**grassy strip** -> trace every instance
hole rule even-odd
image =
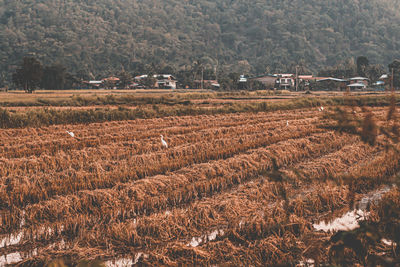
[[[171,116],[198,115],[205,114],[210,115],[243,112],[261,112],[266,111],[287,110],[314,107],[322,105],[351,105],[384,106],[389,105],[389,99],[384,96],[375,96],[373,97],[363,97],[345,98],[341,97],[323,98],[305,98],[290,100],[283,102],[275,102],[269,103],[265,102],[257,103],[233,103],[226,104],[222,107],[200,107],[190,103],[183,104],[175,103],[171,105],[164,104],[148,106],[140,106],[135,109],[129,109],[121,107],[117,109],[102,108],[86,110],[76,110],[72,109],[64,110],[58,110],[47,108],[14,113],[4,109],[0,109],[0,128],[40,127],[58,124],[65,124],[88,123],[111,121],[131,120],[142,118],[151,118]]]
[[[15,97],[11,98],[7,101],[0,102],[0,107],[36,107],[40,106],[55,107],[66,107],[71,106],[76,107],[126,104],[127,105],[141,105],[164,104],[168,105],[181,104],[188,104],[190,100],[223,99],[259,99],[262,97],[280,95],[289,91],[258,91],[252,92],[248,91],[224,92],[184,92],[172,91],[156,92],[152,91],[135,93],[132,92],[128,93],[126,92],[121,95],[117,92],[111,91],[105,92],[101,91],[97,92],[93,91],[86,92],[86,95],[79,95],[85,93],[85,91],[43,91],[44,97],[37,97],[40,95],[34,94],[31,95],[23,94],[23,100],[21,100],[21,94],[15,94]],[[107,95],[100,96],[103,93],[107,93]],[[87,95],[91,93],[93,95]]]

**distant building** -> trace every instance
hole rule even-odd
[[[292,89],[295,85],[295,81],[294,79],[295,75],[293,74],[275,74],[277,77],[275,84],[275,87],[279,89],[283,89],[287,90]]]
[[[154,74],[153,77],[154,78],[156,79],[154,86],[154,88],[167,89],[176,89],[177,80],[176,79],[173,75],[167,74]],[[148,75],[140,75],[135,77],[133,79],[139,83],[148,77]]]
[[[120,79],[116,77],[110,76],[112,77],[105,78],[101,80],[104,82],[109,82],[116,83],[120,81]]]
[[[364,77],[354,77],[349,79],[351,85],[352,84],[361,83],[365,85],[366,86],[370,85],[369,84],[369,79]]]
[[[132,83],[128,85],[129,89],[139,89],[144,87],[139,84],[140,83],[133,82]]]
[[[389,79],[389,75],[388,74],[384,74],[380,76],[378,80],[383,80],[381,81],[388,80]]]
[[[378,81],[372,84],[372,87],[375,89],[373,90],[384,91],[385,89],[385,82],[380,80],[378,80]]]
[[[388,74],[384,74],[382,75],[381,75],[376,83],[380,88],[378,89],[381,89],[383,87],[390,87],[391,85],[391,78]]]
[[[354,77],[349,79],[350,84],[347,85],[347,88],[351,90],[365,90],[369,84],[369,79],[364,77]]]
[[[243,75],[240,75],[239,79],[239,83],[246,83],[247,82],[247,78]]]
[[[344,79],[335,78],[331,77],[318,77],[320,78],[316,80],[319,85],[319,88],[327,90],[345,90],[347,85],[348,80]]]
[[[120,79],[116,77],[111,76],[111,77],[106,78],[102,79],[102,82],[105,88],[113,89],[117,89],[117,87],[120,81]]]
[[[83,81],[82,84],[90,89],[98,89],[102,87],[103,83],[103,81],[99,80],[92,80],[90,81]]]
[[[366,85],[363,83],[352,83],[346,86],[351,90],[364,90],[366,89]]]
[[[171,75],[167,74],[162,74],[164,75],[155,75],[157,80],[157,88],[170,89],[176,89],[176,85],[177,81],[175,77]]]

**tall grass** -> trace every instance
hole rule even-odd
[[[348,101],[338,97],[334,98],[321,99],[315,98],[303,98],[281,102],[231,103],[225,103],[221,106],[216,106],[202,107],[189,102],[182,103],[166,99],[160,98],[147,98],[143,101],[150,101],[151,105],[139,105],[133,109],[121,107],[117,109],[104,108],[88,109],[77,109],[59,110],[50,108],[32,109],[25,111],[12,112],[5,109],[0,109],[0,128],[40,127],[49,125],[64,124],[90,123],[99,122],[129,120],[162,117],[210,114],[223,114],[243,112],[264,112],[282,110],[288,110],[315,107],[322,105],[342,105],[353,104]],[[384,97],[360,97],[355,99],[366,105],[371,106],[382,106],[390,104],[388,99]],[[108,96],[107,103],[118,105],[124,103],[112,96]],[[84,101],[83,106],[90,105],[81,98],[80,102]]]

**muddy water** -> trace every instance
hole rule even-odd
[[[106,267],[129,267],[138,263],[141,258],[148,258],[149,256],[149,255],[142,252],[138,252],[137,254],[136,252],[134,259],[128,258],[121,258],[113,260],[106,261],[105,264]]]
[[[209,241],[215,240],[216,239],[218,235],[223,235],[224,233],[225,232],[221,229],[217,230],[215,230],[212,232],[208,234],[204,235],[200,237],[193,237],[190,243],[187,244],[187,246],[196,247]]]
[[[8,264],[15,264],[19,262],[28,257],[37,256],[38,254],[38,253],[37,249],[34,249],[34,250],[28,253],[24,252],[15,252],[0,256],[0,266],[4,266]]]
[[[367,210],[370,203],[375,203],[379,201],[385,193],[391,190],[394,186],[386,186],[386,187],[372,192],[365,195],[360,201],[357,208],[330,220],[329,221],[323,220],[313,224],[315,230],[318,231],[326,231],[324,232],[343,230],[351,230],[359,227],[359,221],[365,218],[368,214]],[[29,252],[15,252],[0,256],[0,266],[17,263],[28,257],[38,255],[38,250],[36,249]],[[223,235],[224,231],[222,229],[218,229],[198,237],[192,237],[191,241],[186,245],[188,246],[195,247],[216,239],[219,236]],[[122,258],[110,261],[106,261],[105,264],[108,267],[130,266],[137,263],[141,257],[147,258],[149,256],[141,252],[136,254],[133,259],[126,258]],[[22,233],[18,234],[12,235],[8,237],[0,238],[0,248],[13,245],[18,245],[22,238]],[[65,245],[60,243],[50,244],[56,246],[56,244],[64,247]],[[239,228],[243,222],[239,222]],[[167,216],[170,212],[166,210]],[[52,233],[51,229],[49,234]]]
[[[363,220],[369,214],[367,211],[369,205],[373,203],[377,203],[381,199],[383,195],[391,190],[395,186],[385,186],[385,187],[367,194],[362,198],[358,204],[357,209],[352,210],[338,217],[332,219],[328,221],[324,220],[313,224],[313,226],[316,231],[333,232],[341,230],[346,231],[355,229],[359,227],[359,221]]]

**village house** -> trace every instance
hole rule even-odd
[[[238,82],[241,83],[246,83],[247,81],[247,77],[246,79],[245,75],[240,75],[239,80]]]
[[[82,84],[90,89],[97,89],[101,88],[101,87],[103,83],[103,81],[101,80],[92,80],[88,81],[83,81]]]
[[[116,77],[111,76],[111,77],[106,78],[102,79],[103,86],[108,89],[117,89],[117,87],[120,81],[120,79]]]
[[[280,89],[288,90],[292,89],[295,86],[294,77],[296,75],[292,74],[274,74],[277,76],[275,84],[275,88]]]
[[[369,79],[364,77],[354,77],[349,79],[350,84],[347,85],[347,88],[350,90],[365,90],[369,84]]]
[[[374,89],[379,90],[386,90],[390,89],[391,83],[391,77],[387,74],[382,74],[378,79],[373,85]]]
[[[170,89],[176,89],[176,87],[177,79],[173,76],[169,74],[164,74],[162,75],[158,75],[155,77],[157,80],[157,88]]]
[[[323,89],[332,90],[338,90],[342,91],[346,89],[347,83],[348,81],[344,79],[342,79],[331,77],[321,77],[315,81],[319,82],[317,83],[319,84],[319,88]]]
[[[153,78],[155,78],[154,88],[165,89],[176,89],[177,85],[177,79],[173,76],[169,74],[155,74],[154,73]],[[140,83],[149,76],[147,75],[140,75],[135,77],[134,76],[134,80]]]

